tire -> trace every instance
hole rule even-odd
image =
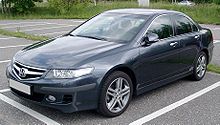
[[[101,92],[99,101],[98,112],[103,115],[109,117],[113,117],[121,115],[127,108],[132,98],[133,92],[133,87],[131,78],[125,73],[120,71],[116,71],[107,76],[107,77],[104,81],[103,85],[101,89]],[[119,82],[120,81],[122,82]]]
[[[197,81],[202,80],[205,75],[207,68],[207,63],[208,65],[207,61],[207,57],[206,53],[202,51],[202,52],[199,53],[198,57],[197,57],[195,62],[194,63],[193,74],[191,76],[192,80]],[[199,66],[201,62],[198,61],[201,61],[199,60],[204,61],[202,65],[201,63],[201,67],[199,68]],[[201,69],[201,71],[200,71],[197,69]],[[202,60],[203,57],[204,60]]]

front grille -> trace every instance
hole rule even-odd
[[[33,67],[27,66],[18,62],[14,62],[13,67],[13,72],[18,78],[22,80],[26,80],[37,79],[41,77],[46,71],[47,70]]]

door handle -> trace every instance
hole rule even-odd
[[[197,39],[201,36],[198,35],[195,35],[194,38]]]
[[[170,46],[174,47],[179,43],[177,42],[174,42],[170,43]]]

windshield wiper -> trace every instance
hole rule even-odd
[[[71,34],[71,36],[83,37],[88,38],[99,40],[105,41],[109,41],[105,38],[97,37],[98,36],[94,36],[80,35],[75,35]]]

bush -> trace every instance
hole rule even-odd
[[[213,3],[220,5],[220,0],[213,0]]]
[[[49,6],[49,7],[53,8],[56,13],[58,14],[62,14],[69,13],[74,6],[75,5],[80,3],[85,4],[86,4],[90,1],[88,0],[48,0]]]
[[[53,8],[56,12],[57,13],[61,13],[61,14],[69,12],[72,6],[77,3],[77,0],[48,0],[49,6]]]
[[[31,0],[14,0],[13,2],[14,6],[12,7],[12,11],[15,13],[28,13],[32,7],[33,8],[35,6],[34,2]]]

